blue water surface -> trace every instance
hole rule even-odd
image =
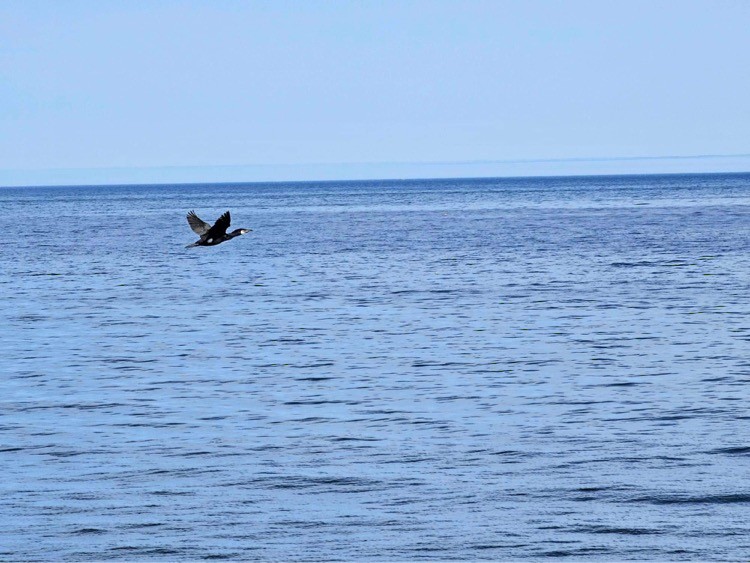
[[[5,560],[414,560],[418,559],[737,560],[750,558],[750,412],[750,174],[224,185],[1,188],[0,309],[0,559]],[[231,209],[234,228],[251,227],[254,232],[213,248],[183,248],[196,239],[184,219],[190,209],[209,222]]]

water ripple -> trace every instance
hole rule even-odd
[[[4,221],[30,225],[31,234],[3,247],[0,257],[0,344],[4,384],[0,407],[0,461],[3,501],[0,505],[0,559],[7,560],[509,560],[555,558],[578,560],[742,560],[750,553],[748,510],[747,402],[750,274],[750,176],[746,175],[645,177],[86,188],[0,190]],[[220,213],[227,209],[254,229],[252,236],[211,249],[183,249],[191,239],[183,213],[192,208]],[[35,226],[75,225],[76,237],[67,232]],[[153,238],[154,223],[166,228]]]

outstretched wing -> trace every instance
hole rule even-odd
[[[194,211],[190,211],[187,215],[187,220],[192,230],[201,237],[207,233],[211,228],[209,224],[203,221],[196,215]]]
[[[213,226],[207,232],[205,236],[208,238],[219,238],[225,235],[228,227],[230,226],[230,222],[231,220],[229,211],[227,211],[217,219]]]

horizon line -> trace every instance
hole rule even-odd
[[[675,155],[645,156],[570,157],[508,159],[445,160],[417,161],[348,161],[336,162],[332,161],[302,162],[235,164],[222,164],[182,165],[178,164],[164,165],[110,166],[83,166],[36,168],[0,168],[0,172],[24,173],[103,171],[111,170],[122,171],[173,170],[193,170],[214,168],[219,169],[276,167],[290,167],[371,166],[439,166],[444,165],[455,166],[520,164],[607,162],[657,161],[662,160],[703,160],[737,158],[750,158],[750,153],[728,153],[722,154]]]
[[[184,181],[128,182],[108,184],[39,184],[17,185],[0,185],[0,189],[41,188],[87,188],[108,186],[113,187],[170,186],[219,185],[284,184],[338,183],[353,182],[409,182],[447,180],[503,180],[583,178],[596,178],[642,176],[695,176],[728,175],[750,175],[750,169],[741,171],[732,171],[672,172],[656,172],[644,173],[640,172],[624,173],[594,173],[552,174],[501,176],[431,177],[379,178],[356,178],[292,180],[258,180],[236,181]]]
[[[742,173],[750,172],[750,153],[689,155],[551,158],[489,160],[423,161],[419,162],[395,161],[370,162],[231,165],[215,165],[114,167],[7,170],[0,169],[0,186],[8,188],[68,186],[236,184],[266,183],[317,182],[439,179],[567,177]]]

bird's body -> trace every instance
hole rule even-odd
[[[203,221],[196,215],[194,211],[190,211],[187,215],[187,220],[192,230],[201,237],[198,241],[186,247],[203,246],[211,246],[216,245],[251,231],[251,229],[237,229],[229,233],[226,232],[231,222],[230,211],[226,212],[217,219],[213,226],[211,226]]]

